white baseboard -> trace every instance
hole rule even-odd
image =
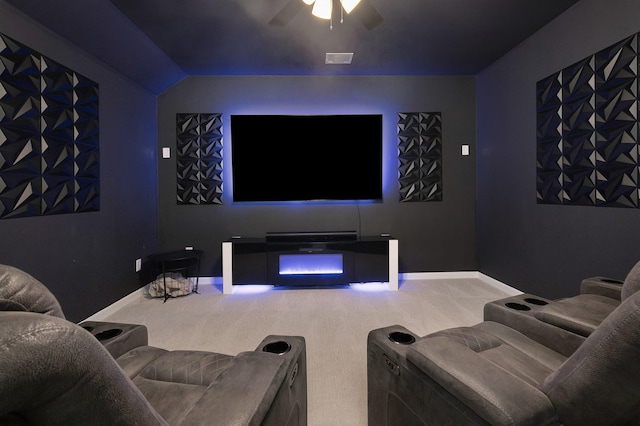
[[[400,280],[409,280],[420,279],[424,280],[433,279],[464,279],[466,278],[479,279],[495,288],[505,292],[510,295],[515,295],[522,294],[521,291],[512,287],[478,271],[456,271],[452,272],[434,272],[408,273],[400,274]]]
[[[477,271],[454,271],[452,272],[429,272],[407,273],[399,274],[399,281],[410,280],[447,279],[479,279],[486,283],[511,295],[523,294],[521,291]],[[83,321],[101,321],[138,298],[145,297],[145,287],[142,287],[87,318]],[[222,285],[223,281],[222,277],[200,277],[198,281],[198,285]]]
[[[495,279],[482,273],[478,272],[477,278],[494,287],[506,292],[507,293],[512,296],[523,294],[523,292],[502,282]]]
[[[399,278],[402,280],[417,280],[440,279],[455,279],[474,278],[478,278],[478,271],[454,271],[452,272],[422,272],[402,273]]]
[[[223,278],[221,277],[200,277],[198,281],[198,285],[222,285],[223,283]]]
[[[137,299],[144,297],[145,291],[145,287],[142,287],[101,310],[92,315],[83,321],[103,321],[107,317]]]

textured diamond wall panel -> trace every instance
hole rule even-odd
[[[595,146],[595,94],[593,57],[565,69],[562,74],[563,105],[562,112],[563,134],[563,195],[565,204],[586,205],[593,205],[595,200],[595,158],[594,154]]]
[[[563,180],[562,135],[562,85],[560,73],[556,73],[541,81],[537,85],[537,104],[539,105],[537,114],[537,198],[539,202],[562,203]]]
[[[99,162],[98,85],[92,81],[0,33],[0,218],[6,218],[92,211],[99,210]]]
[[[638,133],[638,64],[638,33],[542,80],[537,83],[537,203],[625,207],[639,207],[640,182],[639,177],[640,159]]]
[[[595,55],[596,79],[597,93],[595,107],[596,133],[595,147],[596,157],[596,175],[595,179],[596,191],[596,204],[601,205],[628,207],[638,207],[638,58],[638,35],[635,35]]]
[[[177,165],[177,204],[222,204],[222,150],[223,146],[222,133],[222,113],[195,114],[177,113],[176,117],[177,129],[177,153],[176,157]]]
[[[442,129],[441,112],[410,112],[398,114],[399,166],[400,202],[442,201]]]

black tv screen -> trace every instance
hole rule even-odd
[[[231,138],[233,202],[260,202],[338,200],[382,200],[382,115],[230,115]]]

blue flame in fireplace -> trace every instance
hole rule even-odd
[[[279,256],[279,275],[312,275],[335,274],[343,274],[343,258],[342,254],[308,254],[287,254]]]

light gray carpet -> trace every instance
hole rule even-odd
[[[469,325],[482,321],[483,307],[487,302],[515,294],[481,279],[436,279],[406,280],[400,283],[400,291],[364,291],[362,286],[326,289],[273,289],[259,293],[244,293],[250,287],[236,286],[233,295],[223,295],[218,285],[200,285],[200,293],[169,300],[164,304],[161,299],[151,299],[141,294],[125,306],[101,319],[109,321],[144,324],[149,328],[149,345],[170,349],[186,349],[203,350],[229,354],[255,349],[263,338],[269,334],[300,335],[305,337],[307,346],[308,382],[308,426],[365,426],[367,422],[366,343],[368,331],[398,323],[420,335],[451,327]],[[383,286],[377,283],[363,287],[369,289]]]

